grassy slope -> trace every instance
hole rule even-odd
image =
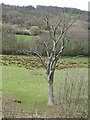
[[[38,68],[38,73],[36,69],[35,69],[32,71],[27,70],[24,68],[20,68],[13,66],[15,67],[5,67],[4,65],[3,70],[3,89],[5,94],[3,95],[8,96],[16,97],[14,98],[22,101],[22,107],[23,105],[25,109],[26,108],[33,109],[35,107],[40,109],[44,107],[46,105],[47,99],[47,83],[43,78],[41,75],[37,75],[39,72],[39,74],[43,72],[43,70],[39,69]]]
[[[24,68],[14,67],[16,66],[11,67],[7,66],[3,66],[3,95],[6,96],[8,97],[6,98],[14,97],[14,99],[23,101],[22,102],[21,105],[24,109],[34,110],[32,109],[44,110],[47,104],[47,100],[48,90],[47,82],[41,74],[44,74],[44,69],[38,69],[28,70]],[[69,76],[71,75],[69,83],[71,82],[74,76],[76,80],[78,80],[76,84],[77,86],[76,90],[78,90],[78,86],[80,81],[79,80],[82,75],[87,71],[87,68],[83,69],[84,68],[74,68],[76,69],[71,68],[73,69],[68,69]],[[65,87],[63,86],[65,82],[64,80],[67,74],[65,70],[65,69],[63,70],[56,70],[55,75],[55,82],[54,87],[56,92],[60,84],[61,79],[62,80],[62,89]],[[86,85],[86,86],[83,87],[87,87],[87,79],[87,74],[85,74],[84,82]],[[86,97],[87,95],[87,88],[85,92],[85,93],[83,97]],[[61,73],[62,75],[62,76],[60,80]]]
[[[3,90],[3,97],[5,101],[4,106],[7,112],[7,109],[12,109],[10,110],[18,109],[18,107],[20,107],[19,109],[23,108],[25,111],[29,111],[31,112],[39,110],[40,111],[45,113],[46,110],[47,112],[47,117],[50,113],[51,115],[51,116],[55,114],[51,112],[53,111],[52,110],[48,108],[47,104],[48,96],[48,85],[46,79],[42,76],[45,75],[45,70],[42,68],[33,68],[29,70],[22,67],[22,68],[13,65],[11,66],[2,66],[2,72],[3,78],[2,76]],[[72,87],[70,86],[74,85],[71,83],[74,81],[75,88],[71,91],[73,91],[71,97],[74,98],[78,95],[80,86],[82,84],[81,81],[84,80],[83,83],[83,88],[82,86],[83,91],[81,93],[79,97],[84,99],[87,98],[88,94],[88,72],[88,68],[70,68],[68,69],[56,70],[55,73],[55,78],[54,85],[55,95],[61,95],[58,97],[63,100],[65,97],[66,91],[67,93],[66,88],[68,88],[70,89],[68,93],[67,92],[68,97]],[[61,61],[67,62],[71,61],[79,63],[86,62],[88,62],[88,59],[85,57],[78,57],[74,58],[70,57],[64,57],[59,60]],[[15,103],[13,100],[13,99],[22,101],[20,102],[22,103]],[[80,106],[84,105],[83,108],[85,108],[85,101],[82,101],[80,100],[83,104]],[[20,57],[29,58],[29,56],[17,56]],[[61,93],[57,94],[59,89],[61,89]],[[65,79],[67,78],[67,84],[65,80]],[[67,103],[65,103],[65,106],[67,106]],[[63,112],[64,116],[66,113]],[[76,108],[75,106],[74,104],[74,108]],[[35,59],[37,58],[32,58]],[[16,106],[13,105],[15,104]],[[73,107],[71,110],[72,111]],[[79,111],[81,111],[80,109]],[[62,110],[62,107],[61,108]],[[82,110],[82,107],[81,108]]]

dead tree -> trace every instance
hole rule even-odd
[[[46,23],[49,33],[50,37],[52,41],[52,50],[50,51],[48,50],[48,46],[46,42],[42,40],[43,43],[46,49],[44,50],[46,50],[47,58],[47,64],[45,64],[45,62],[42,56],[36,52],[28,51],[21,51],[24,53],[29,55],[30,53],[31,55],[31,52],[38,57],[45,68],[46,69],[46,73],[48,84],[48,104],[49,106],[53,106],[54,104],[54,91],[53,89],[54,75],[57,62],[59,59],[65,47],[66,37],[67,39],[67,33],[68,31],[71,27],[76,21],[78,17],[76,18],[72,17],[74,16],[72,14],[71,16],[65,17],[60,18],[56,24],[55,26],[55,24],[51,24],[50,20],[48,16],[45,17],[44,20]],[[58,52],[56,52],[57,47],[58,43],[60,43],[60,47]],[[58,29],[60,31],[58,35],[57,34]]]

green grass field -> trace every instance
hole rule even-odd
[[[15,35],[18,41],[21,40],[27,40],[25,41],[29,40],[32,40],[37,38],[37,36],[24,35]]]
[[[3,108],[4,106],[6,110],[8,108],[13,110],[16,106],[16,110],[19,107],[24,110],[27,111],[33,112],[34,111],[41,111],[44,115],[44,112],[47,116],[52,115],[56,115],[52,112],[53,110],[47,106],[48,94],[48,86],[47,81],[43,76],[45,75],[45,71],[44,68],[33,68],[29,70],[27,69],[18,67],[14,65],[15,66],[2,66],[2,73],[3,93],[3,97],[4,103]],[[86,103],[85,101],[88,96],[88,68],[67,68],[69,69],[56,70],[55,73],[55,77],[54,86],[55,94],[56,98],[58,96],[63,101],[65,101],[65,103],[63,103],[65,106],[68,106],[66,99],[66,91],[67,93],[67,99],[73,100],[73,98],[77,98],[81,101],[80,106],[81,106],[80,110],[86,109],[87,108],[85,104]],[[71,61],[75,60],[75,62],[79,62],[78,63],[87,61],[87,58],[80,58],[82,57],[76,58],[68,58],[64,57],[66,58],[61,58],[65,61]],[[71,109],[74,109],[76,106],[76,104],[71,104]],[[18,103],[13,100],[18,100],[22,102],[20,103]],[[80,88],[82,88],[79,96],[79,94]],[[14,104],[16,105],[12,107],[12,104]],[[68,93],[67,90],[65,88],[69,89]],[[62,113],[65,114],[65,111]],[[60,92],[60,88],[61,88],[61,92]],[[58,94],[58,90],[60,93]],[[66,109],[68,107],[64,108]],[[70,110],[69,108],[68,112]],[[80,113],[79,113],[80,115],[82,114]],[[83,111],[78,111],[81,112]],[[70,94],[71,92],[71,96]],[[55,111],[55,108],[54,109]]]
[[[5,94],[9,96],[10,95],[16,99],[21,100],[22,102],[23,107],[25,107],[29,109],[33,109],[33,107],[39,108],[37,107],[41,108],[45,107],[47,100],[47,83],[42,76],[41,76],[37,74],[42,74],[40,73],[44,72],[41,68],[40,70],[39,68],[38,73],[36,69],[32,71],[26,70],[25,68],[21,68],[17,67],[13,66],[15,67],[3,67],[3,89]]]

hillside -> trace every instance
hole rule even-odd
[[[56,15],[55,16],[63,12],[63,9],[67,14],[68,12],[68,14],[72,12],[72,13],[76,14],[80,14],[81,16],[81,20],[87,21],[88,19],[88,12],[86,11],[82,11],[78,9],[72,8],[65,8],[50,6],[42,6],[38,5],[35,9],[33,6],[22,6],[24,7],[17,6],[13,6],[2,4],[2,15],[3,21],[7,23],[10,22],[12,24],[16,24],[14,23],[19,24],[22,26],[22,21],[24,24],[25,26],[26,24],[25,28],[26,26],[27,28],[27,24],[30,25],[37,25],[40,19],[40,18],[46,14],[52,15]],[[38,20],[37,22],[34,20]],[[39,19],[35,19],[38,18],[39,18]],[[33,20],[35,21],[32,21]]]
[[[84,43],[86,44],[88,37],[88,12],[86,11],[82,11],[78,9],[72,8],[65,8],[50,6],[42,6],[38,5],[35,9],[33,6],[22,6],[24,7],[17,6],[13,6],[2,4],[2,19],[5,30],[9,33],[29,35],[29,34],[36,35],[40,35],[44,30],[44,33],[47,32],[47,28],[42,18],[44,18],[46,14],[47,15],[48,15],[52,21],[54,21],[58,19],[56,18],[60,16],[59,15],[63,14],[63,12],[64,10],[67,15],[73,14],[73,16],[77,16],[79,13],[80,18],[73,26],[70,30],[69,33],[70,38],[79,44],[83,44]],[[38,34],[37,32],[31,33],[31,30],[32,26],[39,27],[37,28]]]

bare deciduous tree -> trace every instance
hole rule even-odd
[[[54,75],[57,62],[59,59],[65,47],[65,44],[67,39],[67,35],[68,31],[71,27],[76,21],[78,17],[74,17],[71,13],[71,15],[67,15],[66,13],[63,13],[63,18],[61,15],[60,18],[57,23],[56,21],[55,24],[50,22],[50,20],[48,16],[45,17],[44,20],[47,26],[49,32],[50,38],[52,41],[52,49],[50,52],[47,44],[44,40],[41,40],[43,43],[46,49],[44,50],[46,50],[47,58],[47,63],[46,65],[45,61],[41,55],[36,52],[30,51],[22,51],[23,53],[28,54],[28,55],[32,53],[38,57],[45,68],[46,69],[46,73],[48,84],[48,104],[49,106],[53,106],[54,104],[54,91],[53,89]],[[57,53],[56,49],[57,50],[58,43],[60,43],[59,51]],[[59,34],[58,32],[59,30]]]

